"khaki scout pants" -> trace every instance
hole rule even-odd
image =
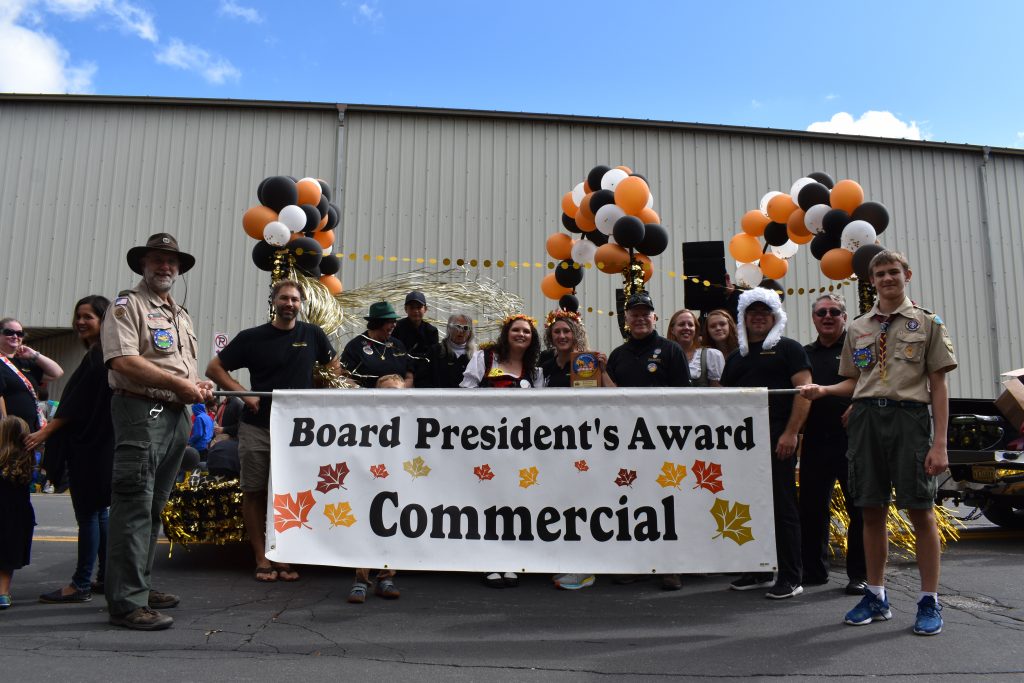
[[[189,431],[189,424],[185,412],[160,403],[116,394],[112,399],[111,410],[115,440],[105,588],[105,595],[111,615],[123,615],[148,604],[151,574],[158,536],[161,528],[161,514],[170,494],[181,462]]]

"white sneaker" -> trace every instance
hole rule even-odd
[[[593,585],[596,576],[587,574],[559,574],[552,578],[557,588],[564,590],[578,590]]]

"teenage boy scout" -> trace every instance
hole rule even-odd
[[[868,584],[863,599],[843,620],[849,625],[862,625],[892,617],[883,583],[888,547],[886,520],[891,488],[896,487],[895,506],[907,509],[917,537],[916,553],[922,588],[913,632],[922,636],[940,633],[943,623],[936,593],[940,570],[940,544],[933,511],[936,477],[947,469],[948,392],[945,375],[957,366],[950,337],[940,317],[912,303],[904,292],[912,274],[904,255],[884,250],[872,259],[869,270],[878,295],[874,308],[851,323],[840,363],[840,374],[849,379],[831,386],[807,385],[801,389],[806,398],[853,395],[853,406],[849,421],[849,485],[857,506],[862,508]]]
[[[106,314],[101,330],[101,341],[113,393],[111,409],[115,441],[105,589],[110,623],[138,630],[158,630],[170,627],[174,619],[153,609],[175,607],[180,600],[176,596],[151,590],[151,573],[163,509],[175,480],[190,430],[186,407],[211,398],[212,383],[198,379],[196,360],[197,342],[189,314],[169,296],[176,277],[194,267],[195,257],[180,251],[174,237],[163,232],[150,237],[145,246],[132,248],[126,253],[130,269],[144,277],[135,288],[121,292]]]

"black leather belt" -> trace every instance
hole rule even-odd
[[[178,411],[183,411],[186,407],[186,404],[174,401],[169,401],[119,388],[112,389],[113,394],[145,401],[153,403],[159,403],[170,409]]]
[[[852,401],[855,403],[861,403],[881,407],[889,407],[912,408],[927,407],[927,403],[912,401],[902,401],[884,398],[863,398]]]

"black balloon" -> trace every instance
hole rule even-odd
[[[333,204],[329,204],[328,209],[328,220],[324,230],[334,230],[339,223],[339,216],[337,207]]]
[[[322,218],[317,207],[309,204],[302,204],[304,205],[299,205],[306,215],[306,221],[305,225],[302,229],[302,232],[309,234],[315,231],[319,223]]]
[[[591,195],[590,202],[590,208],[592,213],[596,215],[597,211],[602,207],[609,204],[613,204],[615,200],[614,192],[610,190],[598,190]]]
[[[265,186],[270,179],[269,177],[264,179],[259,183],[257,191],[257,197],[261,204],[263,204],[263,191]]]
[[[556,267],[554,273],[556,281],[562,286],[568,288],[574,288],[582,281],[583,275],[583,269],[575,266],[575,262],[570,259],[560,262]]]
[[[785,302],[785,288],[782,287],[780,283],[773,279],[769,278],[765,278],[759,283],[758,287],[770,290],[777,292],[780,298],[780,301]]]
[[[323,275],[335,275],[340,270],[341,260],[333,254],[326,254],[321,259],[319,265],[320,270]]]
[[[645,226],[641,219],[636,217],[627,215],[620,218],[614,223],[612,234],[619,245],[625,248],[635,248],[639,246],[643,240],[645,235]]]
[[[317,181],[322,189],[322,193],[330,202],[332,199],[332,191],[330,186],[324,181],[318,179]]]
[[[887,228],[890,219],[888,211],[885,206],[877,202],[864,202],[855,209],[852,215],[852,220],[864,220],[871,224],[875,229],[877,235],[882,233]]]
[[[664,252],[668,245],[669,241],[669,236],[667,231],[661,224],[649,223],[645,225],[644,238],[637,247],[638,251],[650,257],[656,256]]]
[[[583,232],[577,225],[575,219],[567,214],[563,213],[561,219],[562,224],[569,232],[577,234]]]
[[[852,221],[851,217],[845,210],[839,209],[832,209],[823,216],[822,223],[824,234],[833,239],[838,243],[840,241],[843,229]]]
[[[783,246],[789,239],[786,223],[770,222],[765,228],[763,235],[766,242],[772,246]]]
[[[870,276],[869,265],[872,258],[885,249],[880,245],[871,244],[862,246],[855,251],[853,257],[853,268],[855,273],[861,281],[870,283]]]
[[[313,238],[304,236],[293,240],[287,245],[289,250],[294,254],[296,266],[307,271],[311,271],[317,267],[322,257],[323,251],[322,247]]]
[[[280,212],[285,206],[296,204],[298,200],[298,194],[296,183],[291,179],[285,176],[277,176],[265,179],[260,200],[262,204],[275,211]]]
[[[602,246],[608,243],[609,239],[607,235],[595,229],[595,230],[588,232],[583,232],[582,237],[592,242],[598,246]]]
[[[322,194],[321,199],[317,206],[318,211],[320,214],[321,220],[328,215],[328,212],[330,204],[328,198]]]
[[[563,310],[574,312],[578,312],[579,308],[579,301],[577,297],[571,294],[565,294],[559,300],[559,307]]]
[[[798,205],[805,211],[818,204],[828,204],[830,193],[828,188],[819,182],[807,184],[800,190],[796,199]]]
[[[601,182],[604,174],[611,170],[611,167],[604,165],[597,165],[588,173],[587,180],[587,184],[592,192],[596,192],[602,189],[601,186]]]
[[[650,184],[647,178],[643,175],[639,173],[633,173],[629,175],[632,177],[636,177],[640,178],[649,185],[651,185]]]
[[[258,269],[264,271],[269,272],[273,270],[274,253],[280,249],[260,239],[254,246],[252,252],[252,258],[253,262]]]
[[[814,172],[805,176],[815,180],[823,185],[830,190],[835,186],[835,181],[829,174],[822,172]]]
[[[810,244],[810,249],[812,256],[819,261],[829,250],[840,247],[840,241],[832,238],[825,234],[819,234],[813,238]]]

